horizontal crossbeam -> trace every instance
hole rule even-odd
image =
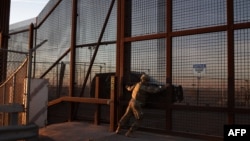
[[[0,112],[11,113],[23,112],[24,110],[24,105],[19,104],[15,103],[11,103],[13,104],[8,104],[0,105]]]
[[[67,96],[63,97],[53,100],[48,103],[48,106],[51,106],[57,104],[61,102],[74,102],[85,103],[96,104],[100,104],[109,105],[112,101],[109,99],[92,98],[74,97],[70,97]]]

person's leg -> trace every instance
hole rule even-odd
[[[131,103],[131,108],[134,115],[135,119],[128,131],[127,131],[125,135],[130,137],[132,136],[133,138],[133,133],[139,126],[139,125],[143,118],[143,114],[140,104],[139,104],[135,102],[132,104]]]
[[[133,113],[132,114],[132,109],[130,107],[131,103],[130,105],[130,102],[126,110],[126,111],[119,121],[118,124],[118,126],[115,132],[117,133],[115,134],[119,134],[120,132],[121,127],[125,126],[124,125],[132,115]]]
[[[178,101],[181,102],[182,102],[184,98],[183,95],[183,89],[181,85],[178,86],[177,98],[178,96]]]
[[[134,121],[129,129],[125,134],[125,136],[130,137],[135,137],[134,133],[138,128],[140,124],[140,122],[143,120],[141,119],[134,119]]]
[[[172,101],[173,103],[178,102],[182,102],[184,98],[183,95],[183,89],[181,85],[175,86],[176,85],[172,85],[173,90],[172,95]]]

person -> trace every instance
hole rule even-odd
[[[132,86],[126,86],[126,88],[128,91],[132,91],[132,95],[128,105],[126,111],[119,121],[118,124],[118,126],[115,132],[117,133],[115,134],[120,134],[120,131],[121,129],[128,120],[129,120],[133,115],[135,119],[134,121],[131,125],[129,129],[126,133],[125,136],[131,137],[135,137],[134,136],[133,132],[138,128],[140,122],[143,118],[142,106],[144,106],[146,101],[147,94],[155,94],[160,92],[166,89],[167,87],[167,85],[163,86],[155,86],[149,85],[150,77],[146,74],[142,74],[140,78],[140,82],[139,82]]]

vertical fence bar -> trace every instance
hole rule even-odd
[[[6,84],[4,84],[3,87],[3,97],[2,95],[3,100],[2,103],[0,103],[1,104],[5,104],[5,98],[6,88]],[[2,117],[2,121],[1,126],[4,126],[5,117],[5,113],[3,111],[1,114]]]
[[[36,49],[35,50],[34,48],[33,59],[33,67],[32,74],[33,72],[32,77],[32,78],[36,78],[35,77],[36,70],[35,72],[36,68]],[[36,48],[37,44],[37,30],[39,29],[35,28],[34,31],[35,32],[34,35],[35,33],[34,38],[34,43],[33,43],[35,47]],[[37,21],[38,23],[37,18],[36,16],[36,18],[36,23],[35,27],[37,27]]]
[[[112,133],[115,129],[115,76],[111,76],[111,80],[110,95],[110,130]]]
[[[76,61],[75,57],[76,51],[75,52],[76,44],[76,36],[77,20],[77,0],[72,0],[72,18],[71,25],[72,23],[71,28],[71,39],[70,56],[70,81],[69,96],[74,96],[74,92],[75,76],[75,59]],[[73,108],[73,103],[70,103],[69,108],[69,121],[72,121],[73,111],[74,111]]]
[[[234,38],[233,21],[233,14],[234,16],[233,7],[233,1],[231,0],[227,0],[227,32],[228,52],[228,56],[227,60],[228,64],[228,101],[228,124],[233,124],[234,122],[234,110],[235,102],[234,98],[235,90],[235,86],[234,81],[235,77],[234,70],[235,69],[234,62]]]
[[[6,94],[5,96],[6,90],[6,84],[4,84],[4,88],[3,99],[3,103],[1,104],[5,104],[6,102],[5,103],[5,98]]]
[[[125,18],[125,1],[123,0],[118,0],[117,17],[117,49],[116,53],[117,59],[116,71],[116,75],[118,78],[117,85],[117,89],[118,95],[116,100],[117,100],[119,104],[120,102],[120,98],[123,94],[123,87],[124,69],[125,56],[124,49],[124,30],[125,22],[124,24]],[[122,105],[120,104],[117,107],[117,119],[119,119],[121,117],[122,113],[121,108],[122,110]]]
[[[166,26],[167,32],[166,43],[167,41],[166,52],[167,56],[166,57],[167,62],[166,67],[167,71],[166,69],[167,74],[166,83],[172,84],[172,36],[169,36],[172,31],[172,0],[167,0],[166,7],[167,8],[166,13],[167,24]],[[166,108],[166,131],[169,132],[171,131],[172,125],[172,111],[171,107],[172,91],[173,91],[172,87],[169,88],[167,99],[168,97],[167,103],[168,101]]]
[[[2,34],[4,33],[0,32],[0,48],[2,48],[2,44],[3,38],[2,40],[3,36]]]
[[[26,102],[26,106],[25,110],[26,114],[26,124],[30,123],[29,122],[29,111],[30,107],[29,109],[30,103],[29,105],[30,101],[30,87],[31,83],[32,67],[32,55],[33,51],[32,53],[33,43],[34,29],[34,25],[35,24],[31,23],[29,29],[29,49],[28,64],[28,68],[27,72],[28,70],[27,75],[28,73],[26,84],[27,82],[27,91],[26,95],[27,93],[26,99],[27,97]]]
[[[17,103],[17,101],[15,101],[16,93],[15,94],[16,88],[16,74],[14,74],[13,78],[12,91],[12,102],[10,103]]]
[[[100,105],[98,104],[96,104],[96,109],[94,117],[94,123],[95,125],[99,125],[100,123]],[[99,98],[99,86],[100,80],[99,82],[99,77],[96,77],[95,80],[95,98]]]

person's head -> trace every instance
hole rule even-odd
[[[141,82],[146,83],[150,81],[150,77],[148,75],[144,74],[142,74],[140,78]]]

